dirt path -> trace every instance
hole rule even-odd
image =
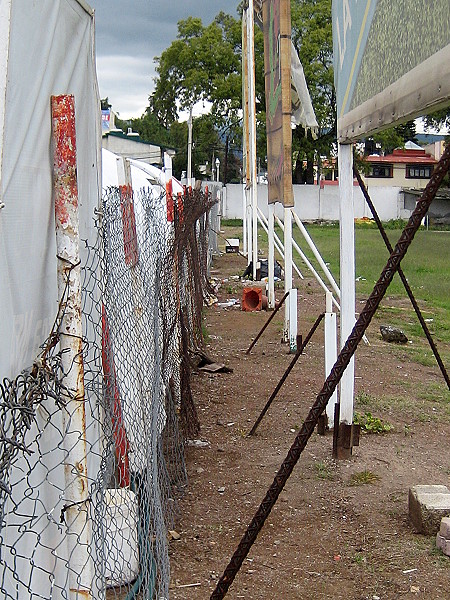
[[[378,332],[380,322],[377,318],[368,330],[371,346],[362,345],[357,351],[356,368],[357,411],[363,414],[369,412],[394,426],[390,433],[364,436],[349,460],[335,461],[331,458],[332,435],[313,435],[226,598],[253,600],[334,599],[361,600],[424,598],[428,600],[443,600],[450,591],[450,560],[435,549],[433,539],[415,533],[408,519],[408,488],[419,483],[450,484],[450,423],[449,398],[438,367],[411,363],[402,347],[384,344]],[[200,439],[208,443],[207,447],[187,447],[189,486],[180,504],[180,519],[176,527],[182,539],[171,542],[171,599],[207,600],[267,490],[324,381],[323,350],[323,328],[318,331],[252,438],[245,437],[292,358],[281,343],[282,314],[277,315],[249,357],[244,352],[270,314],[241,312],[239,304],[229,309],[216,304],[206,310],[207,350],[211,357],[233,369],[233,374],[194,374],[193,389],[202,427]],[[218,292],[219,301],[241,297],[242,284],[229,278],[245,269],[242,257],[226,254],[216,259],[213,275],[223,282]],[[299,285],[299,331],[305,335],[323,308],[323,295],[312,279]]]

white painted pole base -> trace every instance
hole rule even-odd
[[[297,323],[298,319],[297,314],[297,289],[291,288],[289,295],[288,301],[289,309],[289,339],[290,353],[296,353],[297,349]]]
[[[292,214],[290,208],[284,208],[284,248],[285,252],[284,263],[285,293],[291,292],[292,284]],[[289,323],[290,317],[290,303],[286,301],[285,308],[285,320],[283,340],[285,343],[289,343],[290,327]]]

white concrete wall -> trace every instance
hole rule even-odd
[[[317,185],[294,185],[294,192],[295,210],[301,220],[339,220],[339,190],[337,185],[326,185],[321,191]],[[409,218],[412,211],[403,209],[403,195],[399,187],[378,187],[369,189],[369,193],[382,221],[400,218]],[[222,209],[222,218],[243,218],[242,185],[238,184],[228,184],[224,189]],[[371,217],[370,211],[358,186],[354,186],[355,218]],[[258,205],[267,218],[268,216],[267,191],[268,185],[259,184],[258,189]],[[283,217],[283,210],[280,203],[276,203],[275,213],[281,218]]]

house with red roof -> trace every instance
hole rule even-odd
[[[411,142],[407,142],[404,149],[395,149],[392,154],[382,155],[373,154],[365,157],[365,161],[369,164],[370,169],[367,175],[365,176],[368,187],[379,186],[390,186],[414,189],[421,189],[425,188],[433,172],[434,168],[438,161],[419,146]]]

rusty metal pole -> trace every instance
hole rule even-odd
[[[55,208],[55,221],[58,264],[57,269],[58,296],[61,301],[61,320],[59,334],[62,375],[62,398],[65,404],[62,410],[63,419],[65,458],[64,462],[65,482],[65,502],[63,513],[67,535],[69,599],[92,599],[93,567],[91,552],[92,534],[88,508],[89,494],[88,483],[85,400],[81,308],[81,276],[79,248],[79,229],[74,96],[69,95],[51,96],[53,159],[53,193]]]
[[[309,440],[320,417],[347,367],[390,284],[416,233],[440,185],[450,166],[450,146],[447,146],[431,178],[384,268],[356,323],[315,401],[266,494],[241,540],[229,563],[211,595],[209,600],[222,600],[230,587],[284,487]]]

